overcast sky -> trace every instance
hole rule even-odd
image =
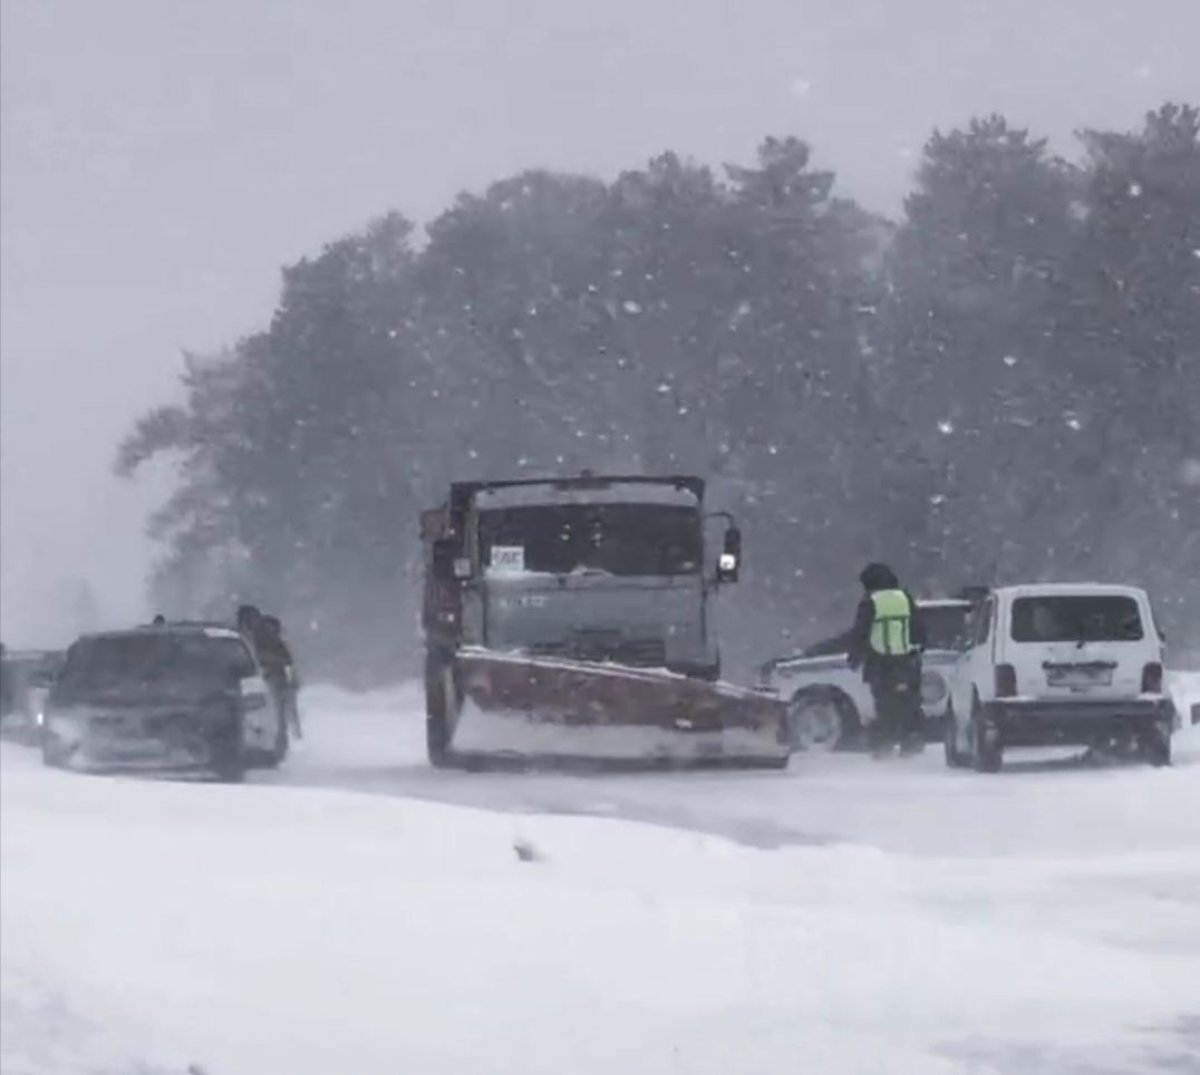
[[[82,579],[92,586],[107,623],[143,614],[143,579],[154,552],[141,535],[147,508],[163,495],[165,475],[133,485],[110,477],[114,445],[145,407],[173,398],[181,348],[210,349],[266,322],[276,295],[279,267],[391,207],[426,221],[460,191],[535,164],[611,175],[668,147],[708,162],[747,161],[763,135],[793,133],[808,139],[847,192],[880,209],[896,212],[918,149],[931,129],[994,110],[1045,133],[1065,152],[1077,126],[1131,127],[1165,98],[1200,101],[1200,0],[519,0],[4,0],[0,12],[0,104],[0,632],[9,646],[61,642],[71,629],[72,594]]]

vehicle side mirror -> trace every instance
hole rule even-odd
[[[722,583],[731,583],[737,581],[740,573],[742,547],[740,530],[735,526],[731,526],[725,533],[723,551],[718,559],[717,572],[717,582]]]

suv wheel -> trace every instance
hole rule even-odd
[[[1154,729],[1139,740],[1139,751],[1143,759],[1155,767],[1163,767],[1171,765],[1171,739],[1170,734],[1159,729]]]
[[[952,702],[947,705],[947,710],[944,720],[944,753],[946,765],[953,769],[962,769],[968,767],[970,758],[958,748],[958,739],[957,721]]]
[[[240,719],[220,746],[214,766],[214,773],[218,782],[234,784],[244,782],[248,764],[247,753],[244,741],[242,725]]]
[[[277,717],[278,721],[275,742],[265,762],[267,768],[277,768],[285,759],[289,753],[290,745],[289,731],[285,715],[281,712]]]
[[[47,732],[43,735],[41,753],[44,766],[51,768],[65,768],[69,754],[58,741]]]
[[[1003,747],[998,738],[989,742],[983,731],[981,707],[977,696],[973,700],[970,724],[971,759],[976,772],[985,773],[998,773],[1003,766]]]

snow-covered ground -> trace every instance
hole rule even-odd
[[[31,752],[5,744],[0,775],[0,1070],[7,1075],[182,1075],[193,1066],[209,1075],[546,1072],[1095,1073],[1200,1071],[1200,726],[1179,733],[1175,769],[1035,763],[990,778],[945,770],[937,756],[880,765],[860,757],[796,757],[788,773],[585,776],[433,773],[424,765],[418,693],[407,690],[362,698],[319,690],[306,697],[309,734],[283,770],[241,788],[44,772]],[[1184,702],[1200,699],[1200,677],[1176,680]]]

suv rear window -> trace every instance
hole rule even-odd
[[[1119,595],[1081,595],[1025,597],[1015,599],[1012,606],[1011,638],[1014,642],[1136,641],[1143,639],[1143,627],[1137,601],[1131,597]]]
[[[149,634],[101,636],[81,640],[71,647],[62,674],[62,681],[72,687],[98,687],[138,682],[147,683],[173,679],[223,678],[234,672],[241,674],[253,670],[253,664],[244,643],[237,637],[212,637],[202,634]]]

